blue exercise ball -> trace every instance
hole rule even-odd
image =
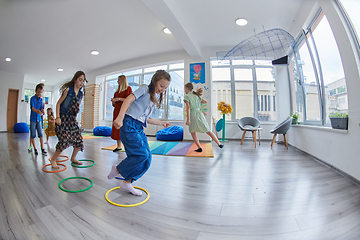
[[[29,127],[27,123],[23,122],[18,122],[20,123],[16,123],[14,126],[13,131],[16,133],[25,133],[29,132]]]

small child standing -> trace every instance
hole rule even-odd
[[[45,144],[48,144],[49,137],[52,136],[56,136],[55,129],[55,118],[53,113],[52,108],[47,108],[47,123],[48,121],[47,128],[45,130],[46,138],[47,136],[47,142],[46,140]]]
[[[196,91],[192,91],[193,89],[193,83],[189,82],[185,85],[184,90],[186,94],[184,100],[186,107],[187,118],[186,125],[189,125],[189,131],[194,141],[198,148],[194,151],[199,152],[203,152],[199,141],[196,135],[196,132],[205,133],[211,137],[221,149],[225,146],[220,143],[218,139],[215,134],[211,131],[201,110],[200,109],[201,103],[207,103],[207,101],[201,98],[202,92],[202,88],[200,88]]]
[[[67,148],[71,145],[73,145],[73,151],[70,161],[76,164],[82,165],[82,163],[75,158],[79,150],[83,151],[83,140],[80,129],[76,120],[77,115],[83,95],[82,89],[87,81],[85,77],[85,73],[82,71],[77,71],[71,80],[61,86],[60,91],[62,94],[57,103],[56,106],[55,132],[58,138],[58,142],[56,146],[56,150],[50,160],[53,168],[59,168],[56,162],[57,157],[61,154],[61,152]]]
[[[45,84],[41,83],[36,86],[35,90],[35,94],[30,100],[30,106],[31,110],[30,119],[30,147],[33,146],[35,155],[38,155],[38,152],[36,148],[35,143],[36,131],[37,131],[41,146],[42,154],[45,155],[47,153],[44,148],[43,141],[42,126],[41,128],[42,121],[41,117],[44,113],[44,107],[43,100],[41,97],[43,90],[44,85]],[[28,152],[31,152],[31,148],[29,148]]]
[[[152,158],[147,138],[144,132],[144,128],[148,124],[159,125],[166,128],[171,125],[169,122],[156,120],[150,117],[155,105],[160,109],[162,101],[165,97],[165,92],[170,83],[171,79],[170,74],[163,70],[158,70],[153,76],[149,85],[142,85],[125,99],[118,115],[113,124],[118,130],[120,127],[120,133],[127,157],[118,164],[113,166],[108,176],[108,179],[112,179],[120,174],[124,179],[124,181],[120,182],[120,187],[124,190],[138,196],[142,195],[141,191],[134,188],[131,183],[137,180],[149,169]]]

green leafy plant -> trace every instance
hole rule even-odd
[[[337,117],[342,118],[348,117],[348,114],[346,113],[333,112],[335,111],[331,112],[331,114],[329,114],[329,118]]]
[[[299,118],[299,113],[298,112],[294,112],[289,116],[293,118],[295,124],[299,124],[299,120],[298,122]]]

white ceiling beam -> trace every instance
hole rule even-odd
[[[195,40],[189,34],[183,26],[176,17],[174,10],[169,7],[165,0],[141,0],[153,13],[171,32],[174,37],[176,38],[179,43],[189,55],[192,59],[197,60],[201,60],[202,58],[200,48]]]

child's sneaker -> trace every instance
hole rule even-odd
[[[35,156],[36,155],[38,155],[38,153],[37,149],[34,149]]]
[[[223,148],[224,146],[225,145],[221,144],[217,146],[219,146],[219,148]]]
[[[42,149],[42,155],[46,155],[47,153],[45,149]]]
[[[28,153],[32,152],[32,147],[31,145],[28,149]]]

